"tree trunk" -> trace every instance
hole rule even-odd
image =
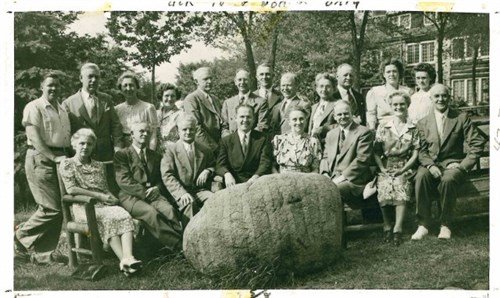
[[[151,84],[152,82],[151,91],[151,102],[156,108],[156,92],[155,75],[155,64],[153,63],[152,67]]]
[[[479,48],[479,43],[477,43],[477,44],[474,48],[472,60],[472,68],[471,72],[472,78],[472,87],[473,91],[472,96],[473,96],[472,101],[472,105],[475,106],[478,104],[477,100],[477,96],[476,75],[477,61]]]
[[[443,84],[444,78],[443,79],[444,74],[443,67],[443,53],[444,35],[444,31],[440,30],[439,30],[437,38],[437,71],[438,83],[439,83]]]
[[[351,30],[351,43],[353,55],[353,62],[352,60],[354,70],[357,78],[354,82],[353,87],[358,90],[360,85],[359,79],[361,72],[361,59],[363,51],[364,45],[364,40],[367,22],[368,20],[369,14],[366,10],[363,14],[363,17],[359,32],[358,32],[355,20],[355,15],[353,10],[349,14],[349,18]]]
[[[252,17],[253,13],[249,11],[249,19],[248,26],[245,20],[243,12],[238,12],[239,24],[239,28],[244,41],[245,47],[246,57],[248,70],[250,74],[250,79],[249,86],[250,90],[256,90],[257,86],[256,77],[256,68],[252,45],[250,37],[250,32],[252,24]]]
[[[278,40],[279,33],[278,26],[274,26],[272,33],[272,37],[270,51],[269,63],[271,68],[271,71],[274,73],[275,64],[276,60],[276,55]]]

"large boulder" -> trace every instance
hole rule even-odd
[[[263,176],[250,185],[245,183],[217,192],[214,199],[207,202],[201,210],[190,222],[185,230],[183,246],[185,256],[197,270],[207,274],[225,274],[238,271],[249,267],[256,268],[273,268],[279,273],[291,272],[300,273],[321,268],[336,259],[341,252],[343,207],[337,187],[327,178],[318,174],[289,173]]]

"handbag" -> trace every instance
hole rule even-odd
[[[367,183],[363,191],[363,199],[367,199],[374,195],[377,191],[377,182],[378,176],[374,176],[376,177],[371,181]]]

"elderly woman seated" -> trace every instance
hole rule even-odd
[[[127,276],[135,272],[141,268],[142,262],[134,258],[132,249],[134,225],[130,214],[123,207],[115,206],[120,202],[109,190],[106,178],[105,167],[103,163],[91,159],[91,154],[94,148],[96,140],[96,136],[91,129],[82,128],[72,136],[71,141],[72,146],[76,152],[75,156],[71,158],[63,160],[60,166],[60,171],[64,185],[68,193],[72,195],[83,195],[93,197],[99,200],[95,207],[97,222],[100,236],[103,242],[109,244],[120,261],[120,270]],[[73,210],[74,216],[76,221],[82,222],[86,221],[85,211],[83,206],[78,204],[73,204]]]
[[[291,132],[275,136],[272,142],[273,144],[275,160],[279,169],[273,169],[274,172],[292,172],[315,173],[319,173],[319,165],[322,158],[321,146],[319,140],[315,137],[308,135],[305,131],[308,115],[307,111],[302,106],[295,106],[290,109],[287,119],[291,128]]]

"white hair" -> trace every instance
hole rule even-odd
[[[100,72],[100,70],[97,64],[88,62],[88,63],[83,64],[80,69],[80,74],[84,71],[82,70],[89,69],[94,69]]]
[[[211,69],[208,67],[201,67],[192,72],[193,79],[198,80],[199,76],[204,72],[206,71],[210,73],[211,73]]]
[[[86,137],[92,139],[94,143],[96,142],[97,138],[97,137],[93,131],[92,129],[86,128],[82,128],[80,129],[72,135],[71,140],[71,145],[75,150],[78,141],[83,137]]]

